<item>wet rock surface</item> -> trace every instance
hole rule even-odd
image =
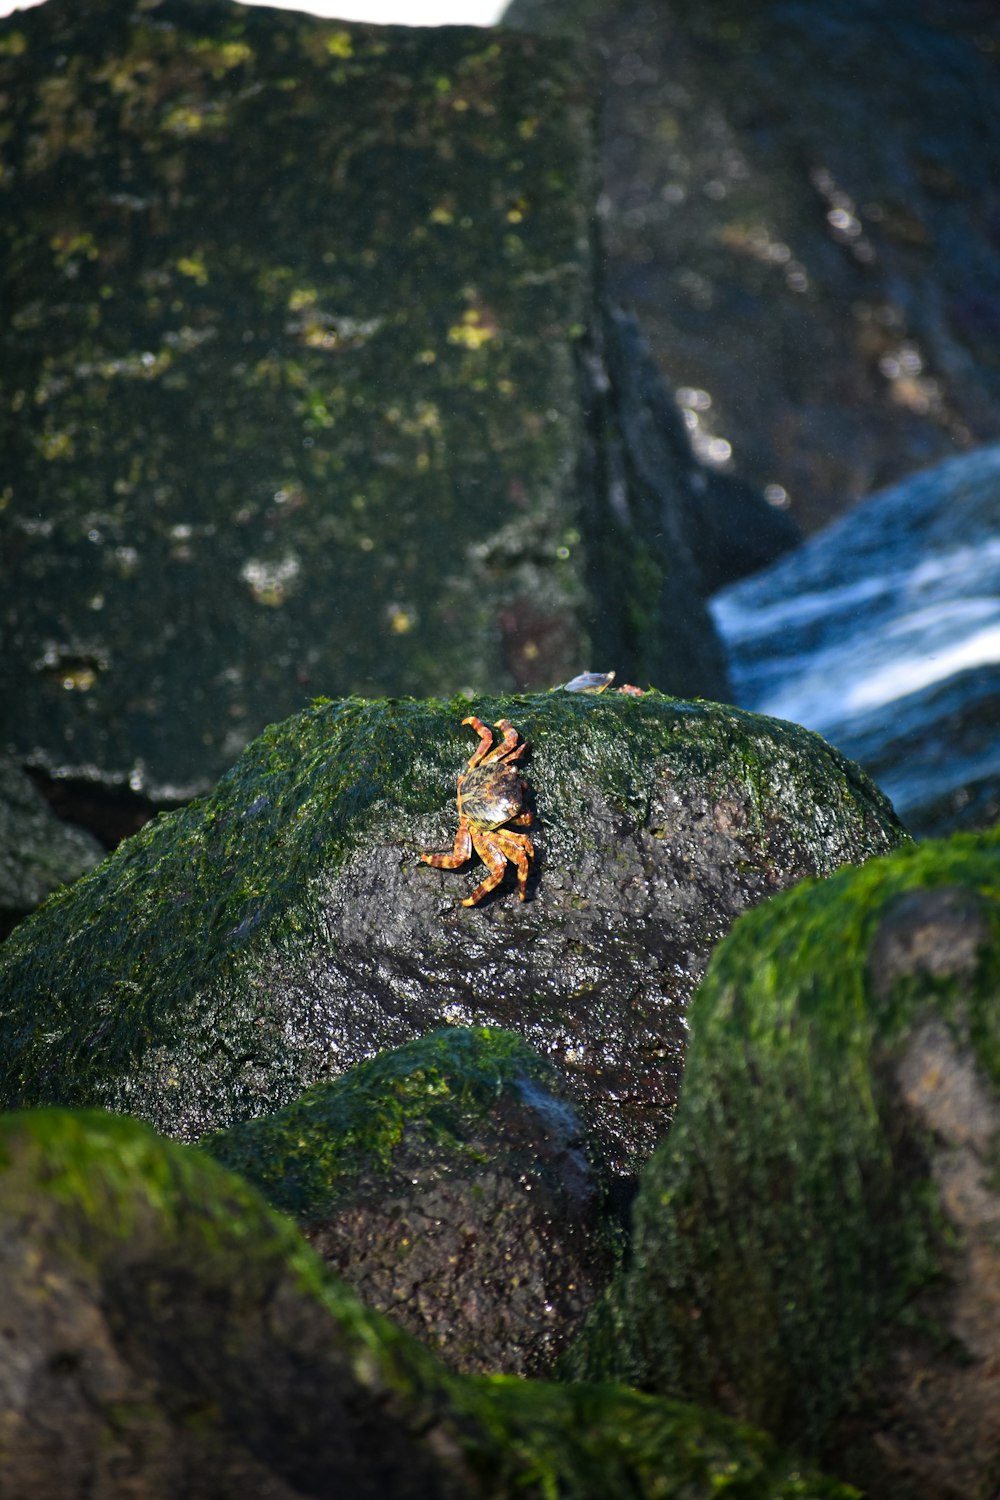
[[[569,1360],[574,1373],[627,1379],[646,1389],[704,1400],[786,1436],[868,1494],[908,1500],[980,1496],[994,1488],[1000,1463],[997,1367],[1000,1266],[995,1152],[1000,1119],[1000,1032],[997,1004],[1000,970],[999,833],[995,830],[910,847],[819,884],[806,883],[742,919],[718,949],[693,1005],[683,1099],[670,1137],[649,1162],[636,1204],[634,1258]]]
[[[4,1323],[0,1354],[0,1434],[4,1450],[0,1494],[80,1500],[99,1492],[103,1500],[246,1500],[315,1500],[342,1493],[368,1500],[488,1500],[558,1493],[574,1500],[629,1494],[651,1500],[667,1491],[699,1498],[717,1493],[719,1474],[761,1500],[791,1500],[807,1491],[821,1500],[849,1500],[849,1492],[780,1453],[767,1436],[682,1404],[646,1398],[622,1388],[562,1387],[537,1382],[472,1380],[452,1376],[407,1335],[364,1306],[309,1250],[291,1226],[238,1178],[197,1152],[156,1138],[145,1126],[95,1112],[41,1111],[0,1118],[0,1249],[4,1278]]]
[[[978,0],[880,0],[770,0],[763,4],[594,0],[584,8],[567,0],[512,0],[504,24],[565,32],[597,46],[602,112],[602,223],[609,295],[635,310],[668,382],[683,400],[702,451],[734,462],[737,472],[784,500],[809,531],[863,496],[925,464],[1000,436],[1000,377],[995,359],[1000,282],[996,249],[998,199],[991,166],[1000,152],[1000,126],[995,105],[1000,26],[995,8]]]
[[[261,1188],[272,1204],[295,1216],[313,1248],[364,1300],[432,1347],[450,1367],[468,1373],[547,1374],[610,1277],[621,1238],[611,1217],[598,1154],[556,1068],[508,1033],[449,1028],[357,1066],[337,1082],[320,1085],[277,1114],[241,1124],[201,1141],[202,1148]]]
[[[0,430],[5,456],[0,545],[14,572],[3,602],[0,672],[1,746],[62,781],[125,789],[165,808],[206,790],[264,724],[304,707],[316,693],[376,695],[546,688],[579,672],[607,628],[625,679],[724,698],[725,672],[698,584],[652,533],[627,545],[656,566],[611,570],[592,522],[613,504],[605,479],[607,439],[577,365],[581,339],[602,320],[591,234],[594,197],[589,76],[563,42],[469,28],[371,28],[216,0],[153,0],[133,8],[116,0],[54,0],[0,22],[0,84],[10,105],[0,176],[0,279],[12,326],[0,360]],[[685,456],[670,495],[686,492],[698,476]]]
[[[268,730],[248,749],[210,797],[156,819],[89,876],[18,927],[1,955],[0,1096],[8,1106],[45,1102],[100,1104],[148,1119],[165,1133],[189,1139],[290,1103],[307,1087],[445,1024],[511,1029],[562,1069],[573,1095],[588,1105],[613,1172],[633,1172],[670,1124],[687,1039],[686,1005],[714,945],[742,911],[787,884],[890,849],[907,837],[887,802],[853,765],[806,731],[727,708],[662,698],[552,693],[516,699],[323,703]],[[524,904],[517,901],[511,876],[482,906],[460,906],[482,874],[432,869],[418,861],[422,850],[451,848],[456,826],[455,782],[477,741],[459,722],[472,708],[489,723],[508,717],[531,747],[526,772],[536,854]]]

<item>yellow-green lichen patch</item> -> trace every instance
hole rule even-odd
[[[587,85],[566,46],[465,28],[375,28],[271,10],[159,0],[154,12],[52,1],[0,27],[0,84],[7,106],[0,150],[0,279],[16,333],[0,354],[0,433],[5,459],[0,551],[17,559],[0,687],[23,706],[8,732],[21,754],[54,769],[140,787],[166,803],[203,791],[268,720],[300,709],[313,694],[456,692],[466,685],[520,683],[497,620],[531,618],[534,687],[571,674],[584,638],[582,556],[556,557],[563,535],[580,523],[576,473],[582,418],[572,348],[592,309]],[[84,695],[42,669],[49,653],[78,652],[81,638],[97,663]],[[529,141],[516,134],[523,118],[538,121]]]

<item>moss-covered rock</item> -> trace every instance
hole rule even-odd
[[[592,423],[575,358],[585,328],[600,317],[593,270],[591,90],[579,56],[562,42],[466,28],[378,28],[214,0],[54,0],[1,22],[0,293],[12,319],[0,353],[0,552],[16,565],[6,587],[0,696],[19,705],[3,732],[15,755],[66,778],[131,788],[165,807],[207,789],[265,723],[302,708],[315,693],[371,695],[549,688],[621,643],[609,665],[675,692],[725,697],[723,655],[686,558],[674,558],[655,528],[625,538],[623,567],[606,567],[607,541],[583,533],[608,507],[602,426]],[[639,594],[641,628],[617,628]]]
[[[715,943],[742,910],[781,886],[884,851],[905,837],[888,804],[856,768],[806,730],[715,705],[681,703],[653,693],[640,697],[556,692],[532,697],[438,702],[349,700],[322,704],[271,727],[248,748],[210,796],[156,819],[88,876],[22,923],[0,954],[0,1098],[10,1107],[41,1103],[99,1104],[148,1119],[164,1132],[189,1138],[286,1105],[312,1084],[446,1023],[511,1029],[561,1065],[579,1097],[589,1100],[616,1169],[645,1157],[670,1121],[686,1038],[685,1005]],[[531,746],[528,775],[537,855],[525,904],[505,885],[481,907],[459,905],[482,876],[430,869],[418,853],[451,845],[456,825],[455,783],[477,741],[460,721],[473,710],[490,723],[507,716]]]
[[[318,1085],[277,1114],[238,1124],[201,1141],[203,1149],[259,1186],[270,1202],[295,1216],[312,1246],[365,1300],[432,1346],[451,1367],[469,1373],[546,1374],[611,1276],[618,1245],[597,1161],[588,1158],[587,1133],[557,1069],[510,1033],[448,1027],[360,1065],[332,1083]]]
[[[761,1434],[683,1406],[611,1387],[560,1388],[522,1381],[452,1377],[424,1350],[327,1273],[287,1220],[269,1210],[253,1189],[196,1151],[160,1140],[138,1123],[101,1114],[52,1110],[0,1117],[0,1242],[5,1292],[0,1351],[0,1493],[11,1496],[101,1496],[103,1500],[240,1500],[252,1493],[284,1500],[315,1500],[342,1492],[366,1500],[497,1500],[634,1496],[638,1500],[705,1500],[723,1493],[744,1500],[850,1500],[844,1487],[804,1474]]]
[[[615,1374],[653,1390],[708,1401],[770,1428],[880,1497],[976,1497],[994,1492],[1000,1473],[1000,1409],[996,1373],[1000,1334],[998,1146],[1000,1135],[1000,831],[904,849],[823,883],[806,882],[744,917],[717,950],[691,1009],[692,1038],[675,1126],[647,1168],[636,1204],[634,1263],[595,1318],[570,1363],[577,1372]]]

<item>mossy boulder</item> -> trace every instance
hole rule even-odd
[[[165,1133],[189,1139],[290,1103],[307,1087],[446,1023],[514,1030],[561,1066],[578,1097],[589,1102],[614,1170],[632,1170],[670,1124],[687,1034],[686,1004],[713,947],[740,912],[781,886],[884,851],[906,838],[888,803],[854,765],[803,729],[723,707],[645,696],[556,693],[507,699],[326,702],[273,726],[251,744],[211,795],[153,821],[90,874],[23,922],[0,952],[0,1097],[9,1108],[44,1103],[104,1106],[147,1119]],[[456,829],[455,784],[477,740],[460,721],[474,709],[487,723],[508,717],[531,746],[525,762],[537,855],[524,904],[506,883],[479,907],[460,905],[482,876],[430,869],[418,853],[450,846]]]
[[[272,1204],[295,1216],[309,1243],[364,1299],[429,1344],[451,1367],[467,1373],[546,1374],[610,1279],[621,1239],[610,1214],[598,1156],[557,1069],[511,1033],[448,1027],[360,1065],[331,1083],[317,1085],[284,1110],[207,1137],[200,1146],[257,1185]]]
[[[13,567],[6,588],[0,696],[19,705],[2,736],[15,756],[66,780],[129,789],[164,807],[207,790],[261,728],[322,694],[416,694],[551,687],[594,662],[682,693],[725,697],[724,657],[689,564],[651,528],[585,535],[608,510],[604,433],[576,364],[585,329],[601,320],[595,275],[590,78],[564,42],[470,28],[379,28],[215,0],[51,0],[0,22],[0,82],[6,117],[0,152],[0,287],[12,321],[0,355],[0,551]],[[680,486],[691,500],[695,465],[685,462]]]
[[[515,1496],[597,1500],[612,1495],[699,1500],[725,1493],[747,1500],[850,1500],[844,1487],[803,1473],[764,1435],[691,1408],[612,1387],[563,1388],[519,1380],[465,1379],[451,1375],[410,1337],[362,1305],[251,1187],[197,1151],[161,1140],[139,1123],[96,1112],[40,1111],[0,1117],[0,1226],[4,1287],[3,1336],[0,1347],[0,1494],[102,1498],[106,1500],[241,1500],[249,1494],[308,1500],[344,1493],[366,1500],[504,1500]]]
[[[808,881],[744,917],[717,950],[691,1008],[692,1035],[680,1104],[671,1136],[649,1162],[636,1203],[634,1263],[601,1307],[570,1361],[573,1371],[628,1379],[647,1389],[705,1401],[768,1427],[874,1495],[910,1500],[993,1494],[1000,1474],[1000,1411],[996,1373],[1000,1334],[998,1147],[1000,1140],[1000,831],[908,847],[823,883]]]

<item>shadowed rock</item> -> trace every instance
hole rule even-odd
[[[608,295],[636,311],[665,378],[686,402],[699,450],[730,447],[736,470],[759,486],[780,485],[805,529],[812,530],[860,497],[931,462],[1000,436],[998,202],[993,165],[1000,155],[996,60],[1000,33],[997,8],[980,0],[765,0],[753,6],[731,0],[512,0],[504,24],[567,33],[595,48],[601,101],[602,221]]]
[[[0,936],[22,916],[37,906],[58,885],[72,881],[101,861],[105,851],[87,832],[57,819],[27,776],[8,760],[0,758]]]
[[[636,1203],[634,1262],[594,1317],[570,1362],[573,1372],[625,1378],[649,1390],[703,1400],[774,1431],[870,1494],[897,1500],[970,1500],[994,1491],[1000,1466],[998,1189],[995,1146],[1000,1135],[1000,1023],[998,1019],[1000,834],[996,831],[907,848],[822,884],[806,883],[741,920],[717,950],[691,1009],[692,1036],[681,1103],[670,1137],[649,1162]]]
[[[365,1500],[539,1500],[554,1493],[576,1500],[625,1495],[651,1500],[670,1492],[710,1500],[721,1474],[758,1500],[793,1500],[807,1490],[819,1500],[851,1500],[848,1490],[819,1476],[807,1476],[764,1435],[680,1404],[650,1399],[624,1389],[455,1378],[391,1322],[364,1308],[246,1183],[197,1152],[161,1140],[137,1123],[90,1112],[43,1111],[0,1118],[0,1242],[4,1282],[4,1324],[0,1352],[0,1494],[80,1500],[99,1493],[102,1500],[247,1500],[321,1500],[344,1493]]]

